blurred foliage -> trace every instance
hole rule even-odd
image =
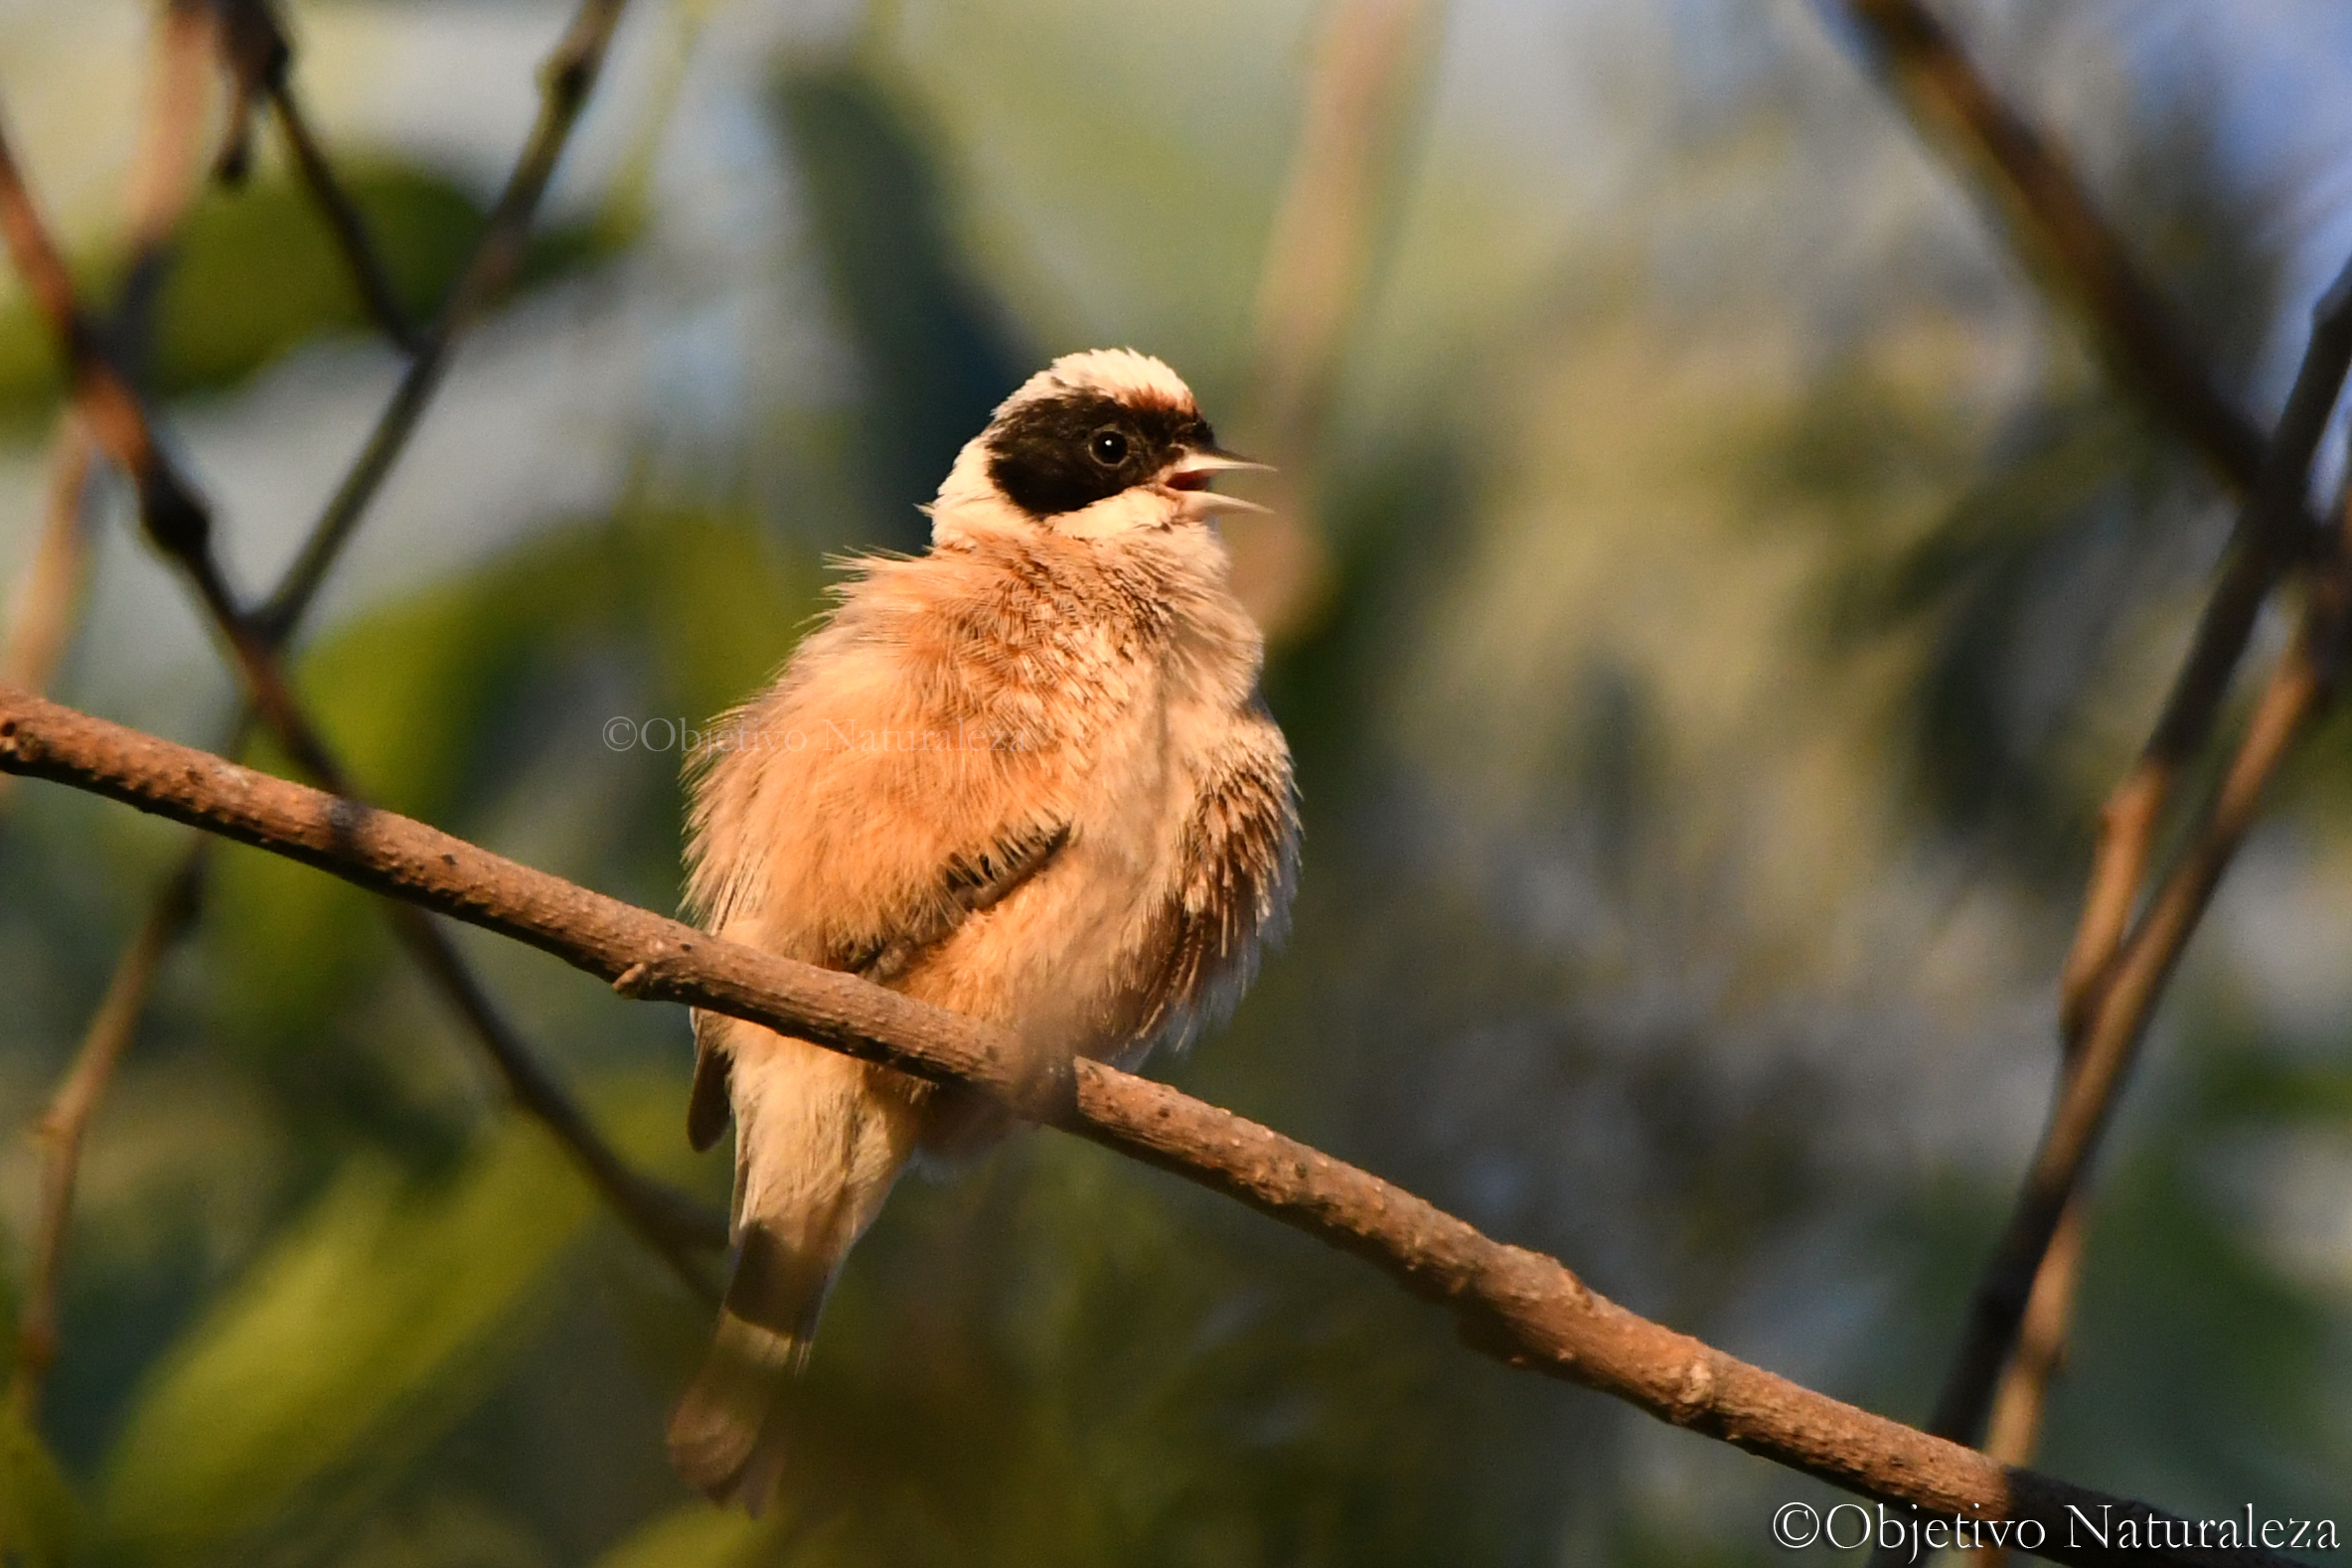
[[[2047,1008],[2096,803],[2152,712],[2230,516],[2206,480],[1992,250],[1979,220],[1803,9],[1605,6],[1536,40],[1525,13],[1455,12],[1428,146],[1404,162],[1395,238],[1317,465],[1337,579],[1330,614],[1266,672],[1307,793],[1307,865],[1293,932],[1230,1027],[1162,1069],[1194,1091],[1403,1181],[1509,1240],[1554,1250],[1604,1292],[1797,1378],[1902,1416],[1924,1407],[2054,1070]],[[91,1137],[40,1431],[0,1413],[0,1563],[845,1568],[849,1565],[1765,1564],[1770,1507],[1813,1484],[1456,1345],[1446,1320],[1342,1258],[1210,1195],[1056,1135],[1023,1135],[952,1178],[908,1180],[848,1268],[799,1396],[785,1497],[755,1522],[685,1496],[661,1456],[662,1421],[708,1322],[523,1124],[353,890],[267,856],[223,848],[204,911]],[[680,801],[674,737],[753,691],[823,605],[826,550],[920,546],[915,512],[991,405],[1047,352],[1115,341],[1168,352],[1219,409],[1240,391],[1251,278],[1294,126],[1309,8],[900,3],[747,72],[719,181],[676,174],[698,140],[659,143],[654,196],[624,231],[589,220],[540,242],[535,278],[611,256],[561,309],[514,314],[468,354],[503,397],[571,412],[645,361],[641,430],[609,506],[537,501],[350,609],[301,654],[296,680],[371,799],[652,908],[675,903]],[[2077,1352],[2052,1408],[2052,1468],[2188,1508],[2323,1506],[2352,1456],[2351,1030],[2352,748],[2339,718],[2298,767],[2183,975],[2101,1180]],[[1990,1],[1956,12],[2023,98],[2048,112],[2249,405],[2274,404],[2315,185],[2249,170],[2202,32]],[[23,1124],[52,1084],[176,834],[103,803],[28,788],[0,820],[0,1096]],[[170,274],[154,380],[166,393],[222,390],[365,319],[303,195],[268,178],[201,203]],[[470,931],[460,936],[520,1024],[633,1160],[720,1199],[726,1162],[684,1149],[685,1021]],[[481,219],[457,186],[381,159],[351,176],[413,309],[438,299]],[[789,205],[748,286],[824,309],[785,330],[725,292],[693,220],[728,196]],[[48,353],[19,300],[0,314],[0,411],[48,408]],[[1507,82],[1536,80],[1587,115],[1547,146],[1533,121],[1495,120]],[[20,1285],[31,1163],[0,1165],[8,1281]],[[456,28],[499,8],[423,8],[397,27]],[[617,317],[626,353],[597,361],[581,345]],[[762,186],[743,123],[775,138]],[[714,386],[729,429],[691,426]]]
[[[309,192],[280,169],[236,187],[208,186],[179,232],[156,313],[154,345],[144,370],[146,385],[166,395],[234,386],[293,348],[324,333],[372,330],[375,326],[341,251]],[[487,211],[474,197],[423,168],[372,159],[340,168],[347,193],[363,218],[396,299],[409,322],[428,325],[483,230]],[[0,310],[0,419],[23,422],[53,408],[62,384],[52,332],[29,299],[18,295]],[[611,249],[625,237],[590,223],[544,231],[532,243],[516,286],[531,287]],[[130,258],[114,248],[68,258],[86,299],[108,299]]]
[[[13,1400],[0,1410],[0,1559],[29,1568],[48,1568],[71,1561],[77,1544],[78,1506],[66,1479],[38,1435],[28,1429]]]
[[[963,444],[1026,375],[1033,355],[1016,346],[1002,308],[975,283],[951,236],[930,143],[888,99],[872,74],[830,61],[810,61],[783,71],[776,89],[780,114],[803,178],[827,276],[847,324],[864,348],[871,378],[853,461],[864,472],[867,507],[880,545],[919,549],[925,535],[915,507],[929,500]]]

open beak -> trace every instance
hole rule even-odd
[[[1182,493],[1182,509],[1187,518],[1200,519],[1219,513],[1267,513],[1269,509],[1252,502],[1211,491],[1207,486],[1216,475],[1229,472],[1273,472],[1271,467],[1216,448],[1187,450],[1161,478],[1160,483],[1169,489]]]

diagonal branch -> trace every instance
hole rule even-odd
[[[1993,1389],[2026,1309],[2037,1272],[2108,1123],[2117,1090],[2131,1065],[2163,988],[2250,826],[2271,781],[2296,741],[2331,699],[2341,631],[2315,616],[2274,673],[2202,827],[2120,952],[2091,1018],[2005,1230],[1979,1280],[1962,1343],[1935,1408],[1931,1431],[1971,1441],[1983,1425]]]
[[[1846,0],[1845,8],[1929,139],[1942,143],[1987,187],[2017,247],[2089,320],[2119,380],[2176,427],[2247,500],[2180,673],[2146,746],[2105,803],[2081,919],[2061,976],[2061,1025],[2068,1061],[2042,1150],[2005,1237],[1978,1286],[1965,1341],[1939,1402],[1936,1432],[1974,1435],[2031,1300],[2050,1333],[2011,1371],[2005,1453],[2029,1444],[2043,1387],[2061,1352],[2074,1256],[2049,1257],[2053,1235],[2078,1224],[2079,1181],[2105,1120],[2107,1104],[2067,1106],[2087,1080],[2117,1092],[2172,960],[2161,959],[2155,989],[2117,999],[2112,994],[2124,968],[2184,943],[2212,887],[2185,903],[2178,897],[2208,867],[2216,880],[2235,841],[2222,818],[2209,815],[2192,850],[2133,934],[2129,929],[2176,780],[2207,745],[2262,607],[2281,575],[2324,534],[2308,512],[2309,469],[2352,356],[2351,267],[2316,310],[2312,338],[2275,435],[2269,442],[2218,390],[2184,330],[2105,220],[2068,159],[2001,98],[1922,0]],[[2258,724],[2233,766],[2233,779],[2258,789],[2284,746],[2264,763],[2259,751],[2281,738]],[[2274,721],[2288,670],[2283,664],[2264,708]],[[2302,698],[2315,707],[2325,700],[2324,681]],[[2289,715],[2288,737],[2309,718]]]
[[[282,641],[299,621],[402,451],[443,377],[455,344],[491,299],[513,282],[524,260],[531,224],[595,81],[626,0],[583,0],[579,10],[541,71],[542,100],[538,118],[469,261],[358,456],[280,582],[255,613],[255,628],[273,641]]]
[[[1945,147],[1987,191],[2016,246],[2086,319],[2126,392],[2143,398],[2192,443],[2222,480],[2242,493],[2255,487],[2267,446],[2259,426],[2223,393],[2176,315],[2135,262],[2069,159],[2002,98],[1923,0],[1844,0],[1844,9],[1926,138]]]
[[[1452,1311],[1466,1343],[1497,1359],[1606,1392],[1655,1416],[1870,1497],[1963,1518],[2032,1520],[2041,1527],[2040,1554],[2065,1564],[2118,1561],[2068,1531],[2068,1508],[2161,1522],[2170,1516],[1997,1462],[1800,1386],[1606,1301],[1553,1258],[1498,1242],[1389,1182],[1170,1087],[1082,1059],[1050,1100],[1031,1099],[1014,1042],[1002,1031],[856,979],[734,944],[507,860],[410,820],[361,806],[23,694],[0,692],[0,770],[61,782],[273,853],[545,950],[633,997],[710,1009],[935,1081],[981,1087],[1027,1115],[1198,1183],[1372,1264],[1413,1295]],[[2269,1552],[2196,1550],[2128,1554],[2142,1562],[2279,1564]]]
[[[58,1341],[59,1296],[83,1137],[130,1041],[163,959],[196,912],[204,858],[194,855],[161,888],[116,969],[79,1046],[34,1132],[42,1155],[38,1216],[19,1317],[12,1398],[21,1417],[33,1418]],[[194,154],[209,103],[207,65],[214,45],[213,16],[205,0],[173,0],[158,17],[154,66],[138,150],[129,178],[129,260],[113,314],[111,341],[131,360],[143,359],[152,341],[156,301],[169,266],[179,227],[201,180]],[[68,638],[85,572],[87,488],[98,454],[79,409],[70,406],[61,415],[52,451],[47,525],[0,672],[0,682],[36,692],[45,688]]]
[[[35,1129],[42,1156],[41,1199],[25,1302],[18,1327],[17,1366],[10,1390],[20,1416],[32,1418],[58,1343],[59,1281],[76,1190],[81,1145],[89,1123],[133,1034],[163,960],[193,919],[199,905],[202,859],[193,859],[166,885],[122,957],[71,1068]]]
[[[1988,192],[2016,248],[2087,318],[2124,390],[2143,398],[2197,449],[2220,478],[2249,498],[2163,718],[2134,770],[2112,792],[2104,811],[2082,919],[2061,985],[2066,1031],[2075,1035],[2090,993],[2113,959],[2141,885],[2178,767],[2207,739],[2265,598],[2304,542],[2322,537],[2301,490],[2288,494],[2274,481],[2307,468],[2307,461],[2280,461],[2249,417],[2221,393],[2176,316],[2139,268],[2066,156],[2005,102],[1922,0],[1846,0],[1844,7],[1927,138],[1947,149]],[[2297,409],[2293,396],[2279,434],[2287,436]]]
[[[2225,568],[2161,716],[2133,766],[2109,797],[2078,928],[2060,979],[2060,1020],[2068,1073],[2074,1071],[2121,953],[2163,810],[2177,779],[2205,744],[2229,685],[2230,670],[2215,651],[2245,645],[2263,594],[2238,578],[2253,556],[2240,550]],[[2007,1347],[1960,1350],[1940,1407],[1954,1424],[1931,1423],[1933,1431],[1957,1437],[1991,1419],[1990,1453],[2016,1464],[2031,1458],[2050,1381],[2061,1365],[2079,1271],[2083,1192],[2076,1187],[2029,1278],[1993,1279],[1988,1265],[1970,1337],[1990,1333],[2007,1316],[2006,1303],[2022,1302],[2006,1333],[2018,1340],[2013,1359]],[[2318,303],[2306,354],[2239,532],[2239,539],[2273,539],[2279,549],[2306,493],[2317,448],[2352,361],[2352,262]],[[1962,1386],[1963,1368],[1995,1368],[1966,1375],[1998,1377],[1997,1386]],[[2008,1266],[2024,1270],[2022,1252]]]
[[[2287,564],[2322,536],[2301,532],[2313,463],[2352,362],[2352,261],[2317,303],[2304,358],[2256,482],[2241,513],[2232,547],[2158,721],[2134,765],[2108,801],[2082,918],[2061,978],[2061,1028],[2070,1039],[2078,1036],[2124,934],[2166,799],[2182,770],[2203,749],[2227,694],[2240,651],[2246,646],[2271,585]]]
[[[221,17],[221,52],[235,88],[229,136],[216,168],[225,181],[241,180],[248,162],[252,116],[259,104],[266,100],[292,155],[297,172],[326,220],[369,311],[392,342],[404,353],[415,353],[419,344],[362,217],[333,168],[291,84],[292,50],[282,26],[268,0],[214,0]]]

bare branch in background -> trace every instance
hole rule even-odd
[[[2126,941],[2095,1009],[2010,1220],[1979,1281],[1962,1342],[1931,1420],[1931,1430],[1965,1440],[1979,1432],[2045,1254],[2107,1124],[2117,1094],[2170,974],[2252,821],[2268,785],[2297,739],[2329,701],[2340,656],[2341,617],[2314,613],[2266,687],[2220,791],[2181,861],[2157,891],[2145,916]]]
[[[327,222],[369,311],[390,340],[404,353],[415,353],[420,343],[400,304],[365,222],[333,168],[302,107],[291,81],[292,51],[282,26],[267,0],[214,0],[222,17],[222,53],[235,88],[235,110],[217,166],[224,180],[241,180],[248,160],[252,117],[266,100],[292,155],[297,173]]]
[[[295,700],[277,657],[282,638],[259,630],[227,583],[211,545],[210,516],[164,454],[140,400],[82,318],[54,247],[4,142],[0,144],[0,227],[62,343],[81,406],[111,456],[134,478],[142,498],[142,519],[152,542],[187,574],[238,665],[255,708],[302,767],[342,796],[353,793],[338,763]],[[411,908],[395,904],[390,913],[403,944],[477,1036],[517,1104],[550,1130],[622,1220],[671,1264],[691,1290],[715,1298],[705,1255],[725,1244],[725,1222],[704,1206],[628,1169],[503,1017],[444,932]],[[549,93],[568,95],[576,114],[617,7],[591,7],[608,13],[601,31],[574,27],[564,40],[568,48],[586,37],[598,54],[586,60],[560,53]],[[126,962],[121,968],[128,991],[117,1008],[135,1021],[153,966]],[[494,226],[468,274],[478,271],[483,254],[520,248]],[[166,889],[145,929],[165,929]],[[542,144],[536,136],[525,165]]]
[[[26,1280],[12,1398],[28,1420],[34,1413],[57,1345],[59,1296],[82,1140],[141,1016],[161,961],[196,913],[202,859],[193,858],[163,886],[122,957],[70,1067],[35,1132],[42,1154],[38,1227]],[[137,151],[130,171],[127,228],[130,253],[110,335],[119,353],[143,360],[152,337],[155,304],[181,223],[201,183],[197,150],[212,103],[209,64],[214,45],[213,15],[203,0],[174,0],[158,17],[154,64]],[[45,529],[12,624],[2,683],[39,692],[51,681],[77,618],[86,572],[88,489],[99,451],[78,406],[62,411],[51,451]]]
[[[24,1305],[20,1317],[17,1362],[10,1392],[20,1414],[29,1421],[37,1412],[40,1395],[58,1343],[58,1314],[65,1248],[72,1217],[82,1143],[90,1122],[135,1031],[163,960],[197,914],[203,861],[195,858],[168,884],[123,955],[70,1069],[35,1131],[42,1157],[40,1208]]]
[[[491,299],[512,283],[524,259],[532,222],[574,125],[585,106],[626,0],[586,0],[541,71],[542,102],[536,123],[468,263],[362,449],[280,582],[256,612],[255,626],[266,639],[281,643],[299,621],[402,451],[442,378],[456,343]]]
[[[2306,352],[2258,480],[2242,511],[2231,555],[2219,574],[2188,656],[2140,757],[2109,801],[2082,921],[2062,978],[2062,1021],[2070,1037],[2078,1032],[2114,958],[2136,898],[2163,804],[2182,769],[2203,749],[2227,694],[2239,651],[2245,647],[2271,585],[2286,565],[2320,537],[2302,532],[2313,463],[2352,362],[2352,264],[2347,265],[2315,310]]]
[[[2104,808],[2083,913],[2061,977],[2061,1030],[2068,1054],[2051,1122],[2012,1220],[1977,1289],[1966,1333],[1930,1429],[1970,1441],[1981,1429],[2031,1303],[2040,1333],[2008,1368],[2003,1453],[2030,1454],[2047,1382],[2061,1356],[2078,1261],[2080,1179],[2165,980],[2246,827],[2254,802],[2290,741],[2327,698],[2328,634],[2313,623],[2274,677],[2221,794],[2196,830],[2191,850],[2131,928],[2176,780],[2207,745],[2262,607],[2276,583],[2321,534],[2307,507],[2312,463],[2352,358],[2352,267],[2321,302],[2303,363],[2274,436],[2269,440],[2222,394],[2173,313],[2140,271],[2065,156],[2004,102],[1921,0],[1847,0],[1846,10],[1886,66],[1914,119],[1980,177],[2025,257],[2088,317],[2122,386],[2164,415],[2247,500],[2185,660],[2149,741]]]
[[[2242,493],[2255,488],[2267,446],[2258,424],[2223,393],[2186,328],[2138,266],[2068,158],[1999,95],[1942,23],[1918,0],[1845,0],[1845,10],[1896,85],[1902,102],[1929,139],[1949,150],[1991,198],[2020,253],[2085,317],[2124,391],[2143,399],[2186,436],[2225,484]]]
[[[47,691],[78,623],[88,560],[85,508],[95,453],[78,413],[70,409],[60,415],[47,459],[43,525],[33,552],[9,593],[7,639],[0,651],[0,683],[26,690]]]
[[[1377,220],[1395,176],[1401,128],[1431,54],[1424,46],[1437,8],[1430,0],[1329,0],[1315,48],[1296,152],[1262,265],[1240,446],[1273,466],[1271,516],[1234,515],[1219,524],[1233,553],[1235,591],[1271,640],[1280,641],[1310,618],[1331,587],[1329,546],[1319,522],[1313,472],[1350,330],[1357,318],[1378,235]]]
[[[2172,310],[2146,279],[2067,158],[2001,98],[1922,0],[1847,0],[1846,11],[1880,58],[1922,132],[1951,150],[1992,199],[2014,243],[2036,271],[2087,318],[2125,392],[2144,399],[2194,446],[2220,478],[2249,498],[2171,701],[2141,759],[2105,806],[2083,917],[2061,982],[2068,1035],[2077,1034],[2089,994],[2112,961],[2142,886],[2152,846],[2181,763],[2203,747],[2266,597],[2303,543],[2322,534],[2302,490],[2286,493],[2282,480],[2305,473],[2309,461],[2278,463],[2254,422],[2224,396]],[[2297,403],[2291,398],[2279,434],[2297,430]]]
[[[2068,1205],[2033,1285],[2015,1349],[2000,1383],[1989,1420],[1983,1452],[2001,1464],[2017,1467],[2030,1466],[2037,1449],[2051,1387],[2066,1358],[2083,1248],[2083,1197],[2080,1191]],[[1994,1547],[1977,1568],[2006,1568],[2007,1550]]]
[[[1378,1267],[1411,1294],[1451,1310],[1467,1344],[1500,1360],[1609,1393],[1672,1424],[1720,1440],[1866,1496],[1963,1518],[2037,1520],[2045,1533],[2040,1554],[2062,1563],[2108,1562],[2117,1554],[2072,1544],[2067,1507],[2159,1521],[2171,1516],[1994,1461],[1804,1388],[1602,1299],[1555,1259],[1502,1243],[1382,1179],[1162,1084],[1081,1059],[1050,1100],[1036,1099],[1010,1034],[852,977],[741,946],[517,863],[402,817],[380,812],[25,695],[0,692],[0,769],[63,782],[268,851],[544,950],[637,998],[706,1008],[925,1078],[980,1087],[1021,1113],[1206,1186]],[[2274,1554],[2192,1550],[2129,1554],[2134,1562],[2276,1564]]]

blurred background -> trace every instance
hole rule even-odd
[[[1154,1070],[1563,1259],[1613,1298],[1804,1382],[1910,1421],[1923,1416],[2053,1082],[2055,990],[2100,801],[2151,721],[2234,512],[2201,463],[2117,387],[1873,75],[1834,5],[1637,0],[637,0],[516,285],[478,327],[299,644],[298,682],[373,799],[651,908],[676,906],[680,804],[675,734],[753,690],[821,607],[830,554],[922,545],[917,511],[997,398],[1056,352],[1132,344],[1176,365],[1231,444],[1278,458],[1286,522],[1234,537],[1244,585],[1274,634],[1265,690],[1297,752],[1309,826],[1295,929],[1230,1026]],[[1576,1389],[1499,1368],[1367,1269],[1176,1180],[1054,1134],[1020,1136],[953,1181],[909,1179],[848,1267],[806,1381],[784,1503],[758,1523],[713,1511],[669,1476],[660,1431],[709,1319],[518,1117],[359,894],[259,854],[228,850],[90,1134],[38,1424],[0,1424],[11,1563],[575,1565],[1770,1563],[1769,1509],[1822,1488]],[[2352,735],[2340,718],[2302,754],[2195,942],[2099,1173],[2075,1355],[2054,1396],[2043,1463],[2072,1480],[2199,1511],[2325,1512],[2352,1467]],[[2294,369],[2311,300],[2352,248],[2352,19],[2334,0],[1965,0],[1944,12],[1999,84],[2067,145],[2234,396],[2269,424]],[[198,196],[157,301],[150,378],[248,594],[275,578],[398,375],[268,130],[245,186]],[[550,0],[295,0],[295,78],[416,313],[441,297],[533,119],[536,70],[569,17]],[[21,1298],[38,1206],[34,1125],[182,835],[109,804],[31,784],[0,806],[0,1308]],[[158,13],[143,0],[3,0],[0,112],[82,276],[117,278]],[[726,1159],[686,1152],[687,1024],[514,945],[460,933],[512,1013],[632,1158],[722,1201]],[[51,687],[64,702],[212,747],[236,695],[181,586],[139,540],[121,484],[98,482],[86,602]],[[42,531],[59,377],[15,275],[0,283],[0,572],[18,573]]]

